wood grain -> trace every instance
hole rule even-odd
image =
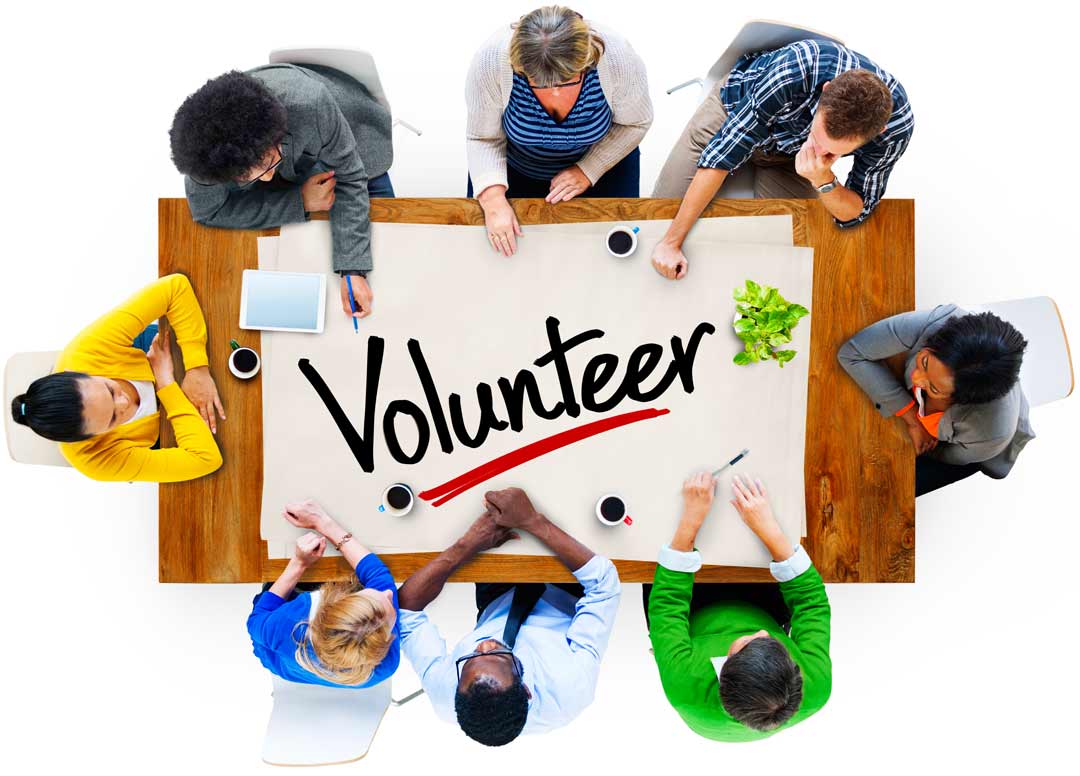
[[[883,421],[835,360],[836,349],[855,331],[883,317],[914,308],[914,203],[909,200],[884,200],[868,223],[840,231],[819,202],[795,200],[718,200],[706,210],[706,217],[792,215],[794,244],[816,248],[806,444],[807,549],[827,582],[914,582],[914,460],[899,425]],[[228,418],[217,430],[226,463],[216,474],[188,483],[159,486],[159,579],[164,582],[238,582],[276,579],[286,561],[269,559],[259,533],[262,485],[261,377],[249,381],[221,380],[219,385]],[[163,199],[159,201],[159,272],[185,272],[191,279],[208,321],[210,365],[216,375],[226,374],[229,338],[259,349],[259,334],[237,329],[242,269],[257,267],[256,236],[278,231],[228,231],[195,225],[184,199]],[[530,198],[513,202],[522,225],[674,218],[679,199],[578,199],[555,206]],[[474,199],[372,199],[372,221],[481,226],[484,215]],[[570,574],[554,557],[487,554],[459,569],[454,581],[570,581]],[[698,575],[699,581],[765,581],[771,578],[765,569],[707,566]],[[404,578],[435,556],[435,552],[382,555],[397,580]],[[624,582],[651,581],[655,563],[614,559]],[[325,558],[305,578],[316,581],[350,576],[351,571],[340,558]]]

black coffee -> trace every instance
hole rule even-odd
[[[627,254],[631,249],[633,242],[631,236],[624,231],[617,231],[609,235],[608,240],[608,246],[612,252],[621,255]]]
[[[603,518],[610,522],[614,522],[621,521],[625,515],[625,504],[619,497],[609,496],[602,501],[600,507],[600,511]]]
[[[387,494],[387,503],[394,509],[403,509],[407,507],[411,500],[411,495],[408,489],[397,485],[390,488]]]
[[[241,372],[246,373],[255,369],[257,365],[257,357],[255,353],[249,349],[239,349],[234,352],[233,358],[233,362],[236,369]]]

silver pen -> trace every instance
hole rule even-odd
[[[736,463],[746,456],[749,452],[749,448],[744,448],[741,452],[718,469],[712,472],[712,476],[716,477],[728,468]]]

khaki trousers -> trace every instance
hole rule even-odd
[[[671,151],[657,179],[652,196],[659,198],[683,198],[696,171],[701,153],[727,119],[727,114],[720,97],[720,91],[727,79],[717,83],[699,106]],[[737,186],[743,187],[747,176],[751,176],[754,198],[784,198],[811,199],[819,196],[813,186],[795,171],[794,157],[760,154],[756,150],[749,160],[726,178],[716,197],[725,198],[725,192]]]

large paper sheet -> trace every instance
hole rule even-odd
[[[376,295],[373,316],[360,322],[359,336],[338,309],[337,288],[330,292],[326,331],[321,336],[273,332],[263,335],[264,480],[262,533],[273,556],[286,556],[299,532],[280,517],[285,502],[315,497],[364,543],[381,552],[436,551],[450,544],[480,512],[483,492],[513,485],[525,488],[538,508],[597,551],[615,558],[653,560],[660,545],[669,540],[681,508],[680,483],[691,471],[715,468],[746,446],[752,453],[734,469],[763,479],[785,532],[797,542],[804,520],[803,451],[811,313],[793,332],[797,358],[781,370],[774,362],[738,368],[730,360],[742,347],[730,327],[735,308],[730,291],[748,278],[777,287],[790,299],[808,305],[812,297],[812,250],[769,244],[758,229],[759,244],[712,241],[699,232],[686,248],[692,259],[690,275],[678,284],[661,278],[648,264],[649,248],[664,226],[646,222],[638,252],[627,260],[608,256],[602,240],[611,224],[532,226],[511,260],[492,253],[481,227],[374,224],[373,249],[380,264],[371,279]],[[544,420],[524,401],[520,431],[492,429],[479,447],[469,448],[451,428],[444,453],[435,418],[408,346],[414,339],[439,396],[436,402],[452,427],[450,406],[459,401],[465,434],[475,435],[479,420],[477,384],[491,386],[493,411],[500,422],[510,419],[498,381],[528,370],[535,379],[545,410],[567,403],[555,363],[532,363],[553,349],[547,320],[553,318],[562,342],[595,329],[604,332],[564,352],[573,403],[582,403],[586,366],[602,352],[618,359],[612,381],[595,395],[602,403],[621,385],[631,352],[651,342],[663,351],[653,373],[638,382],[646,393],[666,374],[677,350],[687,349],[698,329],[696,358],[682,357],[683,374],[652,400],[639,402],[628,396],[612,405]],[[644,410],[668,410],[557,449],[478,483],[443,503],[419,500],[410,515],[397,519],[377,510],[384,487],[399,480],[421,493],[528,445],[597,421]],[[728,502],[731,470],[723,476],[713,510],[697,541],[707,563],[762,566],[770,559]],[[325,221],[283,228],[275,268],[290,271],[326,271],[331,238]],[[361,436],[372,436],[372,472],[364,471],[324,403],[298,365],[303,358],[314,367]],[[399,408],[411,401],[429,433],[425,451],[418,455],[419,423],[403,412],[393,421],[402,457],[415,456],[415,464],[394,459],[384,432],[388,409]],[[629,505],[633,526],[604,527],[594,517],[595,500],[607,493],[620,493]],[[366,371],[374,337],[384,345],[371,434],[365,435]],[[501,550],[521,554],[546,554],[540,542],[528,537]],[[740,231],[727,223],[730,238]]]

